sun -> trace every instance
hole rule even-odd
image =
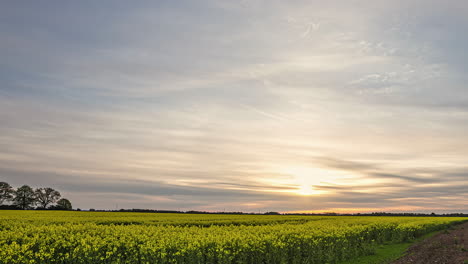
[[[299,188],[295,192],[300,195],[306,196],[315,195],[320,193],[320,191],[314,190],[312,186],[308,185],[301,185],[303,186],[299,186]]]
[[[291,176],[291,183],[298,187],[291,191],[297,195],[306,196],[317,195],[326,193],[328,191],[321,190],[313,186],[327,185],[335,180],[338,176],[336,172],[318,168],[310,167],[295,166],[291,166],[283,169],[282,171],[287,174]]]
[[[264,180],[263,182],[268,185],[275,186],[287,186],[287,188],[280,190],[273,189],[268,191],[276,192],[280,192],[292,194],[299,196],[315,196],[323,194],[329,194],[333,192],[333,188],[325,188],[330,186],[343,185],[344,181],[349,181],[353,176],[345,172],[337,170],[332,170],[325,168],[309,166],[301,164],[280,164],[282,165],[272,166],[271,170],[276,174],[280,175],[280,177],[272,177]]]

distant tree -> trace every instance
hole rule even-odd
[[[4,182],[0,182],[0,205],[3,205],[3,203],[12,199],[13,198],[14,190],[8,183]]]
[[[58,201],[56,207],[55,205],[55,209],[62,210],[72,210],[72,205],[70,201],[67,199],[63,198]]]
[[[22,185],[24,186],[19,187],[14,193],[13,203],[22,209],[28,209],[32,207],[35,203],[36,202],[35,198],[35,194],[33,190],[30,186],[26,185]]]
[[[37,188],[35,191],[35,195],[37,204],[43,209],[46,209],[48,205],[57,202],[57,200],[59,200],[61,196],[59,192],[53,189],[53,188],[48,187],[46,188]]]
[[[0,210],[19,210],[22,209],[17,206],[18,205],[9,204],[3,204],[5,205],[0,205]]]

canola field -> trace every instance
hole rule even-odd
[[[443,217],[424,217],[304,216],[282,215],[221,215],[175,214],[101,212],[20,211],[0,211],[0,263],[124,263],[316,263],[337,263],[373,253],[375,247],[384,243],[397,243],[410,240],[430,232],[446,228],[450,225],[468,220],[467,218]]]

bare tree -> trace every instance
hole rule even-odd
[[[0,182],[0,205],[1,205],[5,202],[10,200],[13,198],[14,190],[8,183],[4,182]]]
[[[53,189],[53,188],[48,187],[46,188],[37,188],[34,193],[35,193],[36,202],[41,208],[46,209],[48,205],[57,202],[57,200],[59,200],[61,196],[59,192]]]

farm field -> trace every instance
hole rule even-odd
[[[34,211],[0,211],[0,263],[154,263],[336,263],[352,259],[359,256],[372,254],[379,244],[404,242],[431,232],[468,220],[468,218],[442,217],[312,216],[278,215],[222,215],[176,214],[97,212]]]

